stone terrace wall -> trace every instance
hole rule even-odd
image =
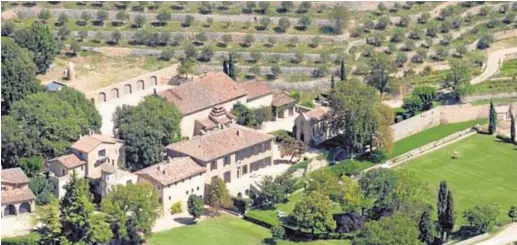
[[[434,127],[440,125],[441,122],[440,117],[440,113],[439,111],[440,107],[437,107],[408,119],[398,123],[391,126],[393,133],[393,141],[397,141],[404,138],[409,136],[420,132],[426,129]]]
[[[488,118],[489,105],[480,105],[462,104],[458,105],[440,106],[391,126],[393,133],[394,142],[430,128],[443,124],[456,123]],[[496,110],[508,110],[508,105],[501,105],[496,107]],[[514,107],[514,113],[517,113],[517,103]]]

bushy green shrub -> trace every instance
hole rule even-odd
[[[359,175],[363,169],[363,167],[361,163],[357,161],[353,160],[344,160],[334,165],[330,168],[333,173],[340,177],[346,175],[346,176]]]
[[[178,202],[174,203],[171,207],[171,214],[177,214],[182,212],[182,206],[181,202]]]
[[[1,244],[4,245],[35,245],[39,244],[40,237],[38,233],[31,233],[28,235],[20,236],[7,238],[7,237],[2,238]]]

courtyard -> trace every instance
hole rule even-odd
[[[488,203],[498,203],[500,210],[497,222],[506,223],[510,221],[507,215],[509,207],[517,204],[517,167],[517,150],[515,145],[506,143],[487,135],[477,134],[459,142],[450,145],[408,162],[402,166],[414,172],[417,178],[428,183],[430,190],[429,203],[435,204],[438,187],[441,180],[446,180],[453,193],[457,216],[457,224],[465,224],[462,215],[463,211],[477,204]],[[456,159],[452,159],[453,152],[458,152],[460,156]]]

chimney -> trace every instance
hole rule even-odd
[[[239,135],[241,134],[239,129],[237,129],[236,134],[237,136],[241,136]]]

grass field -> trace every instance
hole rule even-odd
[[[504,62],[500,71],[500,72],[503,77],[510,77],[517,76],[517,59],[512,59],[514,60],[509,60]]]
[[[512,97],[514,98],[505,98],[495,99],[489,100],[491,99],[481,100],[475,101],[470,104],[475,105],[479,105],[490,104],[491,100],[494,104],[494,105],[505,104],[507,104],[511,102],[515,102],[517,101],[517,97]]]
[[[404,167],[414,172],[418,178],[428,183],[432,194],[429,198],[430,203],[436,203],[437,189],[440,181],[446,180],[454,196],[457,223],[465,223],[462,217],[463,211],[477,204],[488,203],[497,203],[501,209],[497,220],[504,223],[509,221],[507,214],[509,207],[517,204],[517,149],[515,145],[504,143],[491,136],[483,135],[476,135],[455,143],[406,163]],[[450,159],[455,150],[461,156],[456,160]]]
[[[234,245],[257,245],[262,244],[263,239],[270,236],[270,230],[230,215],[221,215],[220,217],[212,218],[208,220],[202,221],[198,225],[185,226],[158,233],[154,233],[151,238],[147,241],[147,245],[213,245],[217,244]],[[333,245],[335,244],[346,245],[350,242],[346,240],[320,240],[312,242],[300,242],[280,241],[278,245]]]
[[[436,127],[429,129],[395,142],[394,146],[389,158],[395,157],[405,153],[434,141],[438,140],[454,133],[468,128],[473,126],[477,124],[483,124],[487,122],[486,118],[480,120],[476,120],[459,123],[445,124],[440,125]]]
[[[482,83],[477,84],[473,86],[473,93],[476,94],[496,93],[507,92],[513,92],[517,91],[517,80],[511,79],[499,80],[486,81]]]

